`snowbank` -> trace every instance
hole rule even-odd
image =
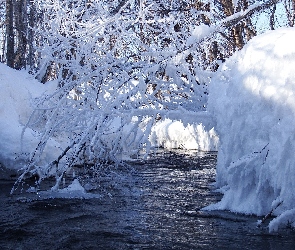
[[[220,146],[218,156],[217,174],[216,185],[224,190],[224,197],[220,202],[209,207],[206,209],[228,209],[235,212],[260,215],[266,215],[273,209],[273,214],[279,216],[270,223],[270,231],[277,230],[279,223],[286,224],[286,220],[295,227],[294,209],[295,205],[295,106],[295,48],[294,44],[295,38],[295,28],[286,28],[269,32],[255,38],[248,43],[243,50],[237,53],[228,60],[219,71],[213,80],[210,89],[208,109],[216,118],[218,132],[220,140]]]
[[[24,126],[28,120],[33,110],[31,104],[32,99],[40,96],[45,92],[52,92],[57,87],[53,83],[45,85],[41,84],[25,71],[18,71],[10,68],[0,63],[0,89],[1,87],[0,96],[0,165],[4,166],[11,169],[18,169],[22,167],[27,160],[30,152],[36,147],[37,141],[35,138],[33,130],[27,129],[23,138],[23,146],[21,149],[21,134]],[[44,156],[44,160],[48,160],[57,150],[58,144],[52,140],[47,147],[47,152]]]
[[[218,147],[218,142],[219,140],[214,128],[208,129],[201,123],[194,123],[185,125],[183,122],[169,119],[167,119],[158,122],[152,129],[152,132],[150,136],[150,141],[153,146],[167,148],[165,149],[181,148],[190,150],[193,149],[205,151],[217,151]]]

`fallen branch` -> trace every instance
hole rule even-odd
[[[270,212],[263,217],[263,219],[258,221],[257,223],[257,227],[260,227],[262,223],[263,223],[272,216],[273,213],[275,209],[279,207],[283,202],[282,200],[281,202],[280,202],[273,208],[272,208]]]

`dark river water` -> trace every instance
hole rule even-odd
[[[286,229],[274,234],[269,234],[266,225],[260,229],[255,226],[259,217],[239,215],[223,211],[208,212],[200,210],[205,206],[220,200],[222,195],[213,191],[210,185],[214,180],[215,175],[216,153],[196,153],[192,154],[176,151],[175,152],[155,154],[149,160],[133,162],[131,165],[133,170],[124,175],[124,170],[120,170],[120,177],[100,181],[100,189],[103,194],[102,198],[82,199],[54,199],[36,198],[36,194],[30,194],[25,192],[21,194],[8,195],[13,184],[12,180],[0,180],[0,186],[1,190],[0,197],[1,210],[0,215],[0,242],[1,250],[8,249],[295,249],[295,232],[290,229]]]

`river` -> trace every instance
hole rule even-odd
[[[211,184],[214,180],[215,176],[216,153],[212,152],[202,153],[189,153],[182,151],[164,152],[153,154],[149,159],[130,162],[130,170],[124,177],[124,171],[120,169],[120,177],[106,180],[100,179],[100,186],[103,197],[89,199],[35,198],[36,194],[25,193],[10,195],[10,190],[13,184],[12,180],[0,180],[1,191],[0,196],[1,207],[0,218],[0,242],[1,250],[8,249],[132,249],[295,249],[295,232],[290,229],[283,230],[278,233],[269,234],[266,225],[260,228],[255,227],[258,217],[241,215],[223,211],[206,212],[201,210],[205,206],[220,200],[222,195],[212,190]]]

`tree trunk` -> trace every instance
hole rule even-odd
[[[28,22],[29,25],[28,30],[28,50],[27,63],[31,70],[35,69],[34,68],[34,48],[33,44],[34,38],[34,34],[33,30],[36,20],[36,10],[35,5],[33,1],[30,1],[30,6]]]
[[[270,22],[270,29],[273,30],[275,29],[275,16],[276,6],[275,4],[272,10],[271,9]]]
[[[284,3],[287,16],[288,20],[288,23],[290,27],[294,27],[295,13],[295,0],[285,0]]]
[[[17,33],[17,38],[18,44],[16,53],[15,58],[14,67],[17,69],[21,69],[26,67],[26,56],[27,36],[27,5],[26,0],[16,0],[15,13],[14,11],[15,17],[15,22]]]
[[[14,35],[13,25],[14,21],[13,19],[14,7],[14,0],[6,0],[6,41],[7,45],[6,56],[6,61],[8,66],[13,68],[14,66],[14,48],[15,44]]]

